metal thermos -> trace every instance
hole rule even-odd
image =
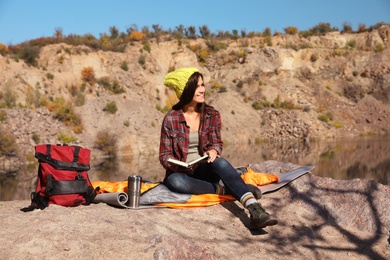
[[[141,192],[141,184],[142,178],[141,176],[131,175],[132,176],[128,176],[128,203],[127,203],[129,207],[134,208],[139,207],[140,196]]]

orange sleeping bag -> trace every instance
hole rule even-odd
[[[228,195],[206,194],[201,194],[199,195],[191,195],[190,199],[186,202],[174,203],[159,203],[154,205],[159,206],[164,206],[172,208],[179,208],[200,207],[209,206],[222,203],[222,202],[235,200],[234,196]],[[241,175],[241,176],[245,183],[254,185],[259,186],[268,184],[276,182],[279,182],[279,177],[273,174],[265,173],[258,173],[247,167],[247,172]],[[93,187],[100,187],[98,194],[104,193],[119,192],[123,192],[127,193],[127,181],[114,182],[94,181],[92,183]],[[161,183],[141,183],[141,194],[155,187]]]

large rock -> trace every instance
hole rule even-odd
[[[156,208],[141,210],[133,210],[113,208],[105,204],[96,204],[84,207],[68,208],[52,205],[46,209],[25,213],[19,209],[28,205],[28,201],[0,202],[1,237],[0,248],[3,259],[29,259],[48,258],[67,259],[71,258],[90,259],[285,259],[389,259],[390,255],[389,245],[390,209],[388,201],[390,194],[390,187],[366,180],[338,181],[306,174],[278,191],[263,196],[262,203],[266,210],[278,216],[279,224],[262,230],[250,230],[247,213],[237,201],[204,208],[181,209]],[[251,164],[252,168],[266,172],[284,172],[299,167],[293,164],[267,161],[259,164]]]

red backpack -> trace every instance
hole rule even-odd
[[[45,144],[35,146],[35,155],[39,163],[37,184],[35,192],[32,192],[31,197],[32,204],[29,208],[21,209],[24,211],[30,211],[37,208],[42,209],[51,204],[56,204],[64,206],[71,206],[88,205],[92,202],[96,195],[96,191],[93,187],[91,183],[87,172],[90,168],[90,150],[79,146],[57,145]]]

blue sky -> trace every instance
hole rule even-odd
[[[269,27],[272,32],[279,31],[284,33],[283,27],[295,26],[300,30],[306,30],[322,22],[330,23],[332,27],[342,29],[343,23],[348,22],[355,31],[361,23],[368,27],[380,22],[390,23],[390,0],[257,0],[204,0],[188,1],[166,0],[68,0],[0,0],[0,42],[7,45],[16,44],[36,38],[53,36],[56,28],[61,28],[64,35],[74,34],[83,35],[89,32],[97,37],[102,33],[109,33],[110,26],[116,26],[120,32],[126,32],[127,28],[137,25],[140,29],[144,26],[148,26],[152,31],[152,25],[157,24],[165,30],[172,29],[181,24],[186,27],[207,25],[211,32],[241,30],[260,32]]]

